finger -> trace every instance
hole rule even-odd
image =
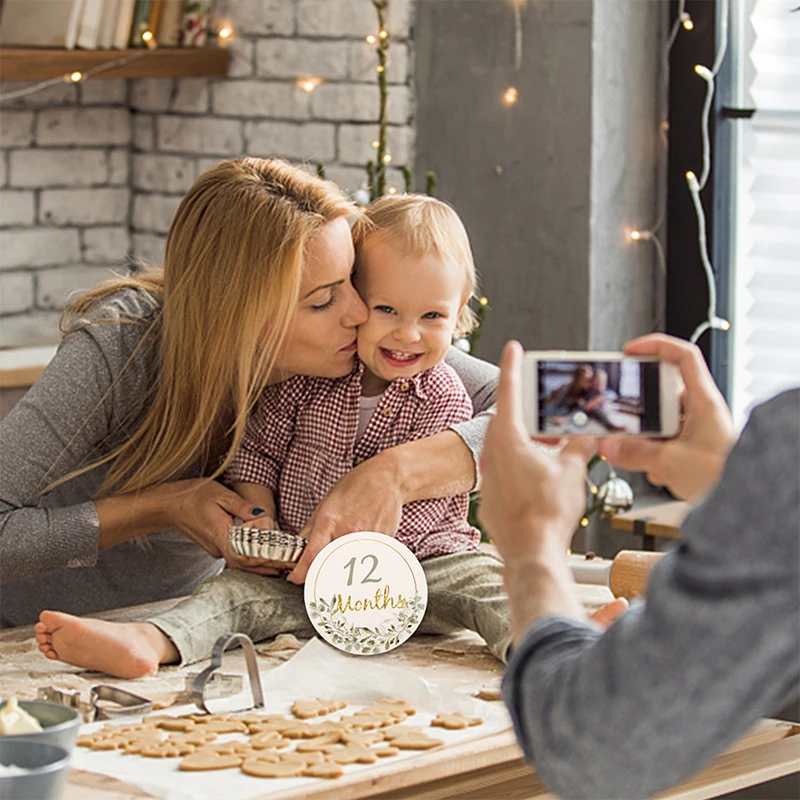
[[[607,628],[627,611],[629,604],[625,598],[616,598],[615,600],[605,605],[591,614],[590,618],[602,627]]]
[[[234,491],[221,486],[223,490],[218,499],[219,505],[232,516],[241,518],[244,521],[250,521],[265,514],[264,510],[254,506],[253,503],[242,498]]]
[[[697,346],[687,341],[663,334],[652,334],[631,341],[625,345],[624,352],[628,355],[652,356],[677,366],[686,387],[689,397],[696,396],[698,392],[710,392],[716,394],[718,390],[707,366],[701,351]]]
[[[589,436],[576,436],[570,437],[567,443],[561,451],[561,458],[570,457],[575,457],[581,461],[585,466],[597,451],[598,441],[595,437]]]
[[[521,433],[525,431],[523,420],[521,383],[522,348],[519,342],[512,340],[505,345],[500,362],[500,376],[496,396],[496,402],[497,416],[504,424],[513,426]]]
[[[647,439],[621,438],[601,440],[597,451],[610,463],[616,467],[635,472],[648,472],[656,465],[666,445],[662,442]]]
[[[286,577],[287,581],[300,585],[304,583],[313,558],[308,553],[308,549],[306,549],[300,559],[297,565]]]

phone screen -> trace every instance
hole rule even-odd
[[[581,434],[604,436],[612,433],[625,434],[660,433],[661,427],[659,362],[653,361],[626,360],[608,361],[541,360],[537,362],[539,432],[552,435]]]

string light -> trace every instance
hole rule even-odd
[[[583,527],[587,527],[589,524],[589,518],[585,516],[581,518],[580,522],[580,526]]]
[[[384,68],[385,69],[383,65],[379,65],[376,67],[376,71],[379,73],[380,73],[384,72]]]
[[[225,26],[218,31],[218,37],[224,40],[230,38],[232,34],[232,28]]]
[[[700,194],[709,179],[711,168],[711,144],[709,130],[709,121],[715,88],[715,78],[727,50],[728,34],[728,10],[729,0],[720,0],[720,40],[714,63],[711,69],[701,64],[695,64],[694,72],[706,82],[707,88],[700,119],[702,147],[702,172],[699,180],[693,171],[686,172],[686,180],[695,210],[698,226],[698,245],[707,283],[709,299],[707,319],[698,325],[689,340],[696,343],[701,335],[709,329],[728,331],[731,323],[716,314],[716,295],[715,274],[708,252],[705,212]],[[662,272],[666,274],[666,260],[663,245],[657,234],[665,219],[666,205],[662,200],[660,212],[654,225],[646,230],[633,229],[628,233],[632,241],[650,241],[654,246]],[[664,56],[665,87],[669,88],[669,54],[681,27],[690,32],[694,27],[693,19],[685,9],[685,0],[679,0],[678,12],[667,40]],[[670,124],[665,119],[660,126],[665,145]]]
[[[322,79],[316,76],[308,76],[306,77],[302,77],[297,80],[297,85],[304,91],[310,94],[323,82]]]
[[[376,149],[380,146],[380,142],[377,140],[373,140],[372,145],[373,148]]]
[[[388,189],[388,193],[389,195],[393,195],[396,194],[397,191],[395,187],[389,187]]]
[[[146,30],[142,33],[141,37],[144,42],[148,43],[154,39],[154,35],[152,31]]]
[[[479,304],[482,306],[487,306],[489,301],[487,297],[483,296],[479,299]]]
[[[506,90],[503,95],[503,101],[505,105],[510,106],[516,103],[518,99],[518,90],[513,86],[509,86]]]
[[[122,57],[105,62],[82,72],[76,71],[41,81],[31,86],[0,94],[0,103],[31,95],[50,87],[65,82],[70,83],[85,82],[97,74],[120,67],[144,57],[148,54],[149,50],[137,50],[137,52],[126,55]],[[76,79],[72,76],[81,76]]]
[[[371,45],[376,43],[377,39],[376,38],[373,34],[369,34],[366,38],[366,42]]]
[[[381,29],[379,33],[379,39],[384,40],[388,37],[388,33],[385,29]]]
[[[391,154],[387,153],[383,156],[383,162],[385,163],[389,163],[393,160]]]

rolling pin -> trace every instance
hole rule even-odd
[[[644,594],[651,570],[664,554],[651,552],[622,550],[611,560],[594,558],[590,559],[574,555],[569,556],[569,562],[574,578],[577,583],[607,586],[615,597],[623,597],[629,600]]]

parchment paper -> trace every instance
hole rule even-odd
[[[445,746],[489,735],[510,728],[510,720],[503,704],[483,702],[434,684],[411,673],[388,665],[382,656],[349,656],[317,639],[311,639],[290,661],[271,671],[261,673],[266,705],[265,713],[283,713],[290,717],[289,709],[294,700],[320,697],[345,701],[349,705],[343,711],[314,720],[338,719],[340,714],[347,715],[384,697],[407,700],[417,711],[405,724],[428,729],[430,735],[445,742]],[[157,759],[123,755],[114,751],[94,751],[77,747],[71,763],[74,768],[107,775],[140,787],[154,796],[168,800],[245,800],[269,793],[279,798],[284,792],[306,785],[319,785],[320,778],[261,779],[245,775],[237,768],[217,771],[183,772],[178,770],[179,758]],[[456,711],[483,718],[483,725],[457,731],[429,728],[432,718],[438,713]],[[343,768],[346,776],[358,772],[376,771],[385,763],[420,756],[419,751],[401,751],[399,755],[368,765],[348,765]],[[165,711],[176,716],[198,710],[193,706],[185,706]],[[240,733],[218,737],[217,742],[248,738]],[[82,726],[80,733],[87,733],[102,727],[106,722]],[[128,724],[135,718],[127,718],[124,724]]]

